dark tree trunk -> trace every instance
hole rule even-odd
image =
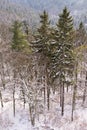
[[[61,105],[61,114],[63,117],[64,113],[64,82],[63,85],[60,87],[62,87],[62,91],[61,96],[62,94],[61,100],[62,98]]]
[[[86,99],[86,84],[84,89],[83,96],[83,105]]]
[[[34,109],[35,109],[34,106],[33,107],[30,103],[29,106],[29,108],[30,118],[32,126],[35,126],[35,120]]]
[[[49,74],[48,69],[48,65],[46,65],[46,77],[47,89],[47,107],[49,111],[50,107],[50,88],[49,83],[50,85],[49,80]]]
[[[60,108],[62,105],[62,87],[60,83]]]
[[[13,95],[13,114],[15,118],[15,85],[14,83]]]
[[[0,90],[0,94],[1,106],[3,109],[3,105],[2,94]]]
[[[46,91],[44,86],[44,106],[46,103]]]
[[[56,89],[54,84],[53,89],[53,93],[54,95],[56,90],[54,89]]]
[[[47,87],[47,105],[48,111],[50,108],[50,89],[48,85]]]
[[[22,89],[23,101],[24,108],[25,110],[26,99],[25,98],[25,94],[23,88]]]
[[[85,85],[85,86],[83,94],[83,105],[86,99],[86,93],[87,89],[86,91],[87,83],[87,72],[86,72]]]

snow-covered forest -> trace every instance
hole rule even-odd
[[[66,6],[60,13],[58,17],[57,22],[53,26],[48,13],[45,9],[39,16],[40,21],[35,30],[31,29],[28,22],[25,20],[13,20],[8,26],[4,24],[0,24],[0,130],[87,130],[87,33],[86,28],[81,19],[77,27],[76,25],[75,27],[73,17]]]

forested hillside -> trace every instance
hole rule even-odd
[[[18,20],[22,21],[27,20],[31,27],[32,26],[33,28],[34,24],[35,26],[38,20],[38,16],[37,12],[36,12],[29,6],[28,6],[21,1],[7,0],[1,0],[0,3],[0,23],[2,23],[9,26],[14,20]]]
[[[0,3],[0,20],[1,18],[0,23],[1,21],[9,24],[12,21],[16,19],[23,20],[27,20],[31,27],[32,26],[36,26],[37,23],[39,23],[39,15],[37,15],[43,11],[43,10],[47,10],[50,15],[50,18],[52,22],[53,25],[54,23],[54,19],[56,22],[59,12],[61,12],[64,7],[67,6],[71,12],[71,13],[74,17],[76,25],[79,25],[76,23],[80,22],[80,18],[82,18],[82,20],[85,24],[87,19],[86,15],[87,11],[86,12],[87,6],[87,1],[85,0],[80,0],[78,1],[74,0],[68,1],[70,0],[49,0],[51,1],[47,0],[31,0],[33,1],[29,0],[1,0]]]

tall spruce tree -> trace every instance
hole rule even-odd
[[[46,11],[43,11],[43,14],[40,15],[40,26],[37,31],[37,35],[35,37],[35,42],[34,40],[33,45],[37,53],[38,51],[40,58],[39,63],[40,61],[40,66],[42,63],[42,67],[45,66],[44,68],[45,68],[44,72],[46,73],[44,73],[47,84],[47,106],[49,110],[49,102],[50,96],[49,98],[50,94],[49,81],[48,66],[49,68],[49,57],[50,49],[49,51],[50,44],[49,39],[50,41],[50,24],[48,14]],[[43,75],[42,76],[43,78]]]
[[[57,26],[54,37],[55,44],[55,48],[53,53],[52,56],[52,67],[51,76],[53,79],[54,81],[57,77],[59,79],[60,85],[60,104],[62,108],[61,109],[61,115],[65,114],[64,113],[64,87],[65,83],[70,82],[66,79],[70,79],[70,77],[73,73],[74,60],[73,53],[73,20],[71,15],[70,17],[70,12],[68,11],[66,7],[62,10],[64,11],[59,15],[59,19],[57,25]]]
[[[20,22],[16,21],[15,21],[12,28],[13,35],[12,42],[12,50],[18,51],[22,51],[26,48],[27,49],[29,47],[28,42],[27,42],[25,33],[23,32],[22,25]]]
[[[35,42],[33,44],[35,48],[36,48],[38,52],[44,54],[42,55],[46,56],[48,52],[49,39],[50,29],[49,28],[50,24],[48,16],[48,14],[45,10],[43,13],[43,14],[40,15],[40,26],[37,31],[37,35],[35,37]]]

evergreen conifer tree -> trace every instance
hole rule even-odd
[[[42,53],[45,57],[47,55],[48,51],[49,41],[49,37],[50,31],[49,26],[50,24],[47,12],[45,11],[44,10],[43,14],[40,15],[40,26],[37,31],[38,34],[35,36],[35,42],[33,44],[35,48],[36,48],[39,53]]]
[[[55,48],[53,53],[52,56],[52,67],[51,76],[53,79],[54,81],[57,77],[59,79],[60,85],[60,90],[61,96],[59,97],[61,97],[60,101],[61,100],[62,113],[61,113],[63,116],[64,112],[64,84],[68,82],[70,82],[66,80],[71,78],[70,77],[73,73],[74,64],[73,49],[73,20],[71,16],[70,17],[70,12],[68,11],[66,7],[62,10],[64,11],[59,15],[59,19],[57,25],[57,26],[54,37],[55,44]]]
[[[25,49],[29,48],[28,42],[27,42],[25,33],[22,31],[22,24],[20,22],[16,21],[15,21],[12,28],[13,35],[12,42],[12,50],[19,51],[23,51]]]
[[[45,66],[44,73],[47,85],[47,106],[49,110],[49,102],[50,96],[49,98],[50,94],[49,81],[49,76],[48,72],[49,64],[50,60],[49,62],[50,57],[49,59],[50,49],[50,41],[49,43],[50,39],[50,24],[48,16],[48,14],[45,10],[43,13],[43,14],[40,15],[40,26],[37,31],[37,35],[35,37],[35,42],[34,40],[33,45],[36,50],[36,52],[38,52],[40,57],[40,61],[39,59],[40,65],[42,65],[42,67]],[[43,78],[43,75],[42,76]]]

